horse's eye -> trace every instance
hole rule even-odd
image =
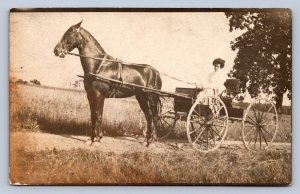
[[[68,39],[66,42],[67,45],[70,45],[71,43],[70,39],[69,41]]]

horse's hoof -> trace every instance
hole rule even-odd
[[[149,147],[151,145],[151,141],[148,140],[146,146],[147,147]]]

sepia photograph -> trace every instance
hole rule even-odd
[[[9,181],[11,185],[274,185],[285,186],[292,184],[292,13],[290,9],[280,8],[246,9],[162,8],[45,8],[23,9],[10,9],[9,26]]]

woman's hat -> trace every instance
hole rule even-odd
[[[220,58],[216,58],[213,62],[213,65],[220,64],[220,68],[223,68],[225,64],[225,60],[224,60]]]

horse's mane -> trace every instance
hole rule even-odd
[[[80,34],[89,40],[90,41],[94,42],[96,47],[104,54],[106,54],[106,53],[99,43],[94,37],[92,34],[91,34],[86,30],[82,27],[80,27],[80,31],[78,32],[82,33]]]

